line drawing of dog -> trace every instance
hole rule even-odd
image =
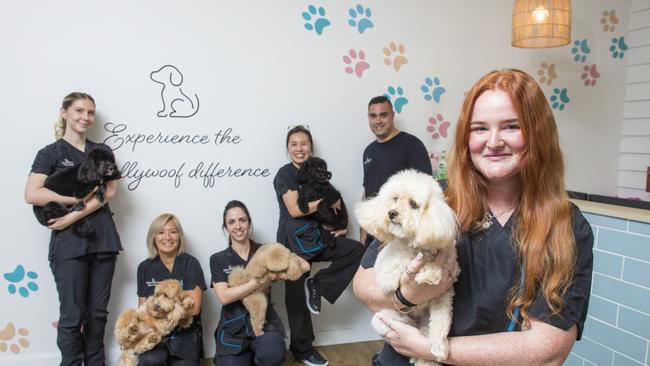
[[[296,281],[306,272],[310,270],[310,264],[298,256],[283,245],[279,243],[267,243],[258,248],[246,267],[238,266],[233,268],[228,277],[228,283],[230,287],[238,286],[247,283],[252,277],[259,282],[263,282],[267,278],[274,282],[278,280],[285,280]],[[259,290],[248,295],[242,299],[242,302],[249,313],[250,319],[254,334],[257,336],[264,334],[263,327],[266,321],[266,315],[268,304],[267,296],[264,290]]]
[[[64,196],[74,197],[81,199],[87,196],[96,188],[94,195],[100,202],[104,203],[105,193],[105,182],[118,179],[122,177],[111,151],[105,147],[96,147],[91,150],[81,164],[64,168],[53,173],[47,177],[44,183],[44,187]],[[64,216],[70,212],[82,210],[85,205],[83,201],[69,207],[59,202],[50,201],[44,206],[33,206],[33,211],[39,223],[45,226],[49,226],[49,220]],[[75,235],[86,238],[94,236],[94,229],[88,221],[88,216],[72,224],[70,228]]]
[[[414,280],[418,283],[439,284],[443,269],[432,262],[439,250],[452,245],[458,233],[458,221],[452,209],[447,205],[442,190],[434,179],[429,175],[412,170],[405,170],[395,174],[381,187],[377,196],[356,205],[355,213],[361,227],[383,243],[375,263],[374,270],[378,286],[386,294],[391,294],[398,288],[401,275],[405,272],[408,264],[420,251],[424,254],[425,265],[415,274]],[[446,359],[449,351],[447,337],[451,324],[452,316],[453,286],[448,291],[437,298],[417,305],[409,314],[403,314],[391,309],[383,309],[379,312],[386,317],[408,323],[417,327],[430,343],[432,355],[439,361]],[[379,334],[384,334],[390,329],[380,320],[374,317],[370,323]],[[420,366],[439,365],[433,361],[411,358],[411,363]]]
[[[122,353],[117,363],[120,366],[137,366],[139,355],[154,348],[161,340],[178,326],[185,329],[191,325],[193,318],[189,312],[194,305],[193,299],[183,292],[180,282],[174,279],[169,279],[160,282],[156,287],[153,295],[148,297],[137,309],[127,309],[119,316],[116,322],[114,332],[117,342],[120,346]]]
[[[163,109],[156,113],[158,117],[188,118],[196,114],[199,109],[199,99],[196,93],[193,98],[185,93],[181,87],[183,80],[183,76],[177,67],[170,65],[164,65],[159,69],[150,73],[150,79],[155,82],[162,85],[161,96]]]

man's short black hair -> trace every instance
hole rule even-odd
[[[375,104],[388,103],[392,111],[393,107],[393,106],[389,98],[385,96],[381,95],[383,96],[378,96],[374,97],[369,101],[368,108],[372,105]]]

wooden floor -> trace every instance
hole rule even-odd
[[[368,342],[361,342],[328,346],[316,347],[323,356],[329,360],[329,365],[334,366],[371,366],[371,357],[383,347],[383,341],[370,341]],[[296,362],[291,353],[287,352],[286,360],[282,366],[297,366],[304,364]],[[211,359],[204,359],[201,366],[212,366],[213,364]]]
[[[370,341],[368,342],[361,342],[328,346],[317,347],[318,351],[326,358],[329,360],[329,365],[334,366],[367,366],[371,365],[371,357],[382,348],[384,341]],[[293,366],[304,365],[295,361],[292,354],[288,351],[286,360],[283,366]]]

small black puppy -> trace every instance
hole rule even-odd
[[[322,199],[318,206],[315,217],[324,229],[331,231],[346,229],[348,225],[348,221],[347,210],[343,201],[340,193],[329,181],[332,174],[327,169],[327,163],[323,159],[316,157],[312,157],[304,162],[297,173],[297,179],[300,187],[298,194],[298,205],[300,210],[304,213],[309,212],[308,203],[315,200]],[[328,231],[322,241],[332,246],[334,241]],[[335,213],[331,206],[341,198],[341,209]]]
[[[94,195],[100,202],[104,202],[105,194],[105,182],[121,178],[121,174],[118,169],[112,152],[103,147],[97,147],[90,151],[82,164],[57,171],[47,177],[43,186],[61,195],[75,197],[80,199],[85,197],[98,187]],[[48,221],[65,215],[70,212],[80,210],[84,207],[84,203],[80,202],[69,207],[57,202],[52,201],[43,206],[33,206],[34,213],[39,223],[45,226],[49,226]],[[73,224],[71,228],[76,235],[82,237],[91,237],[94,233],[94,229],[84,218]]]

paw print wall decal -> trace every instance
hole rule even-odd
[[[571,48],[571,52],[574,56],[574,61],[583,63],[586,61],[587,55],[591,53],[591,50],[588,44],[588,39],[584,39],[580,40],[574,40],[574,47]]]
[[[350,74],[354,73],[358,78],[362,77],[364,71],[368,69],[370,66],[365,60],[365,55],[364,51],[360,50],[358,52],[353,49],[350,49],[347,55],[343,55],[343,62],[347,65],[349,65],[345,67],[345,72]]]
[[[548,64],[544,62],[540,64],[540,68],[537,70],[537,74],[540,76],[539,80],[540,84],[550,85],[558,76],[555,69],[556,65],[555,63]]]
[[[4,273],[3,277],[10,282],[7,288],[9,293],[12,294],[19,293],[22,297],[27,298],[31,292],[38,291],[39,287],[37,283],[33,281],[38,278],[38,274],[33,271],[28,271],[27,273],[22,265],[17,265],[14,271],[8,273]]]
[[[390,85],[387,89],[388,93],[384,94],[392,103],[395,109],[399,113],[401,113],[405,105],[408,104],[408,99],[404,95],[401,85],[396,88]]]
[[[0,352],[5,352],[8,350],[15,354],[20,353],[21,349],[29,347],[29,341],[26,337],[28,336],[29,332],[27,329],[23,328],[16,329],[13,323],[8,323],[3,330],[0,331]],[[15,339],[17,334],[19,339]]]
[[[626,44],[623,36],[622,36],[618,38],[613,38],[611,42],[612,44],[609,49],[612,54],[613,59],[619,58],[617,59],[621,59],[623,58],[625,53],[628,49],[628,48],[627,44]]]
[[[315,31],[317,35],[321,35],[325,27],[329,26],[331,23],[325,16],[326,13],[324,7],[317,7],[313,5],[309,5],[306,11],[302,13],[302,17],[305,21],[304,27],[309,31]]]
[[[565,107],[570,101],[568,96],[568,92],[566,88],[561,89],[559,88],[554,88],[553,91],[554,94],[549,98],[553,109],[558,109],[559,111],[563,111]]]
[[[399,72],[402,66],[408,63],[408,59],[403,55],[405,51],[405,46],[402,44],[397,44],[394,42],[390,42],[388,46],[383,48],[383,52],[386,57],[384,59],[384,63],[389,66],[393,67],[395,71]]]
[[[447,133],[448,129],[450,126],[450,122],[444,119],[443,115],[439,113],[434,117],[430,117],[428,120],[428,124],[426,129],[431,135],[433,139],[437,139],[441,137],[446,138],[448,134]]]
[[[438,77],[434,77],[432,78],[428,77],[424,79],[424,84],[420,88],[424,94],[424,98],[427,102],[432,100],[439,104],[442,94],[445,94],[446,89],[440,85],[440,81]]]
[[[613,10],[604,10],[602,13],[602,17],[600,21],[601,24],[603,24],[603,31],[606,32],[614,32],[617,24],[619,23],[619,19],[617,17],[615,13],[615,9],[611,9]]]
[[[590,65],[592,66],[586,65],[583,67],[583,71],[581,75],[581,79],[584,80],[584,86],[590,86],[592,87],[596,85],[597,80],[600,76],[600,73],[598,72],[596,64]]]
[[[372,12],[370,8],[364,8],[360,3],[354,8],[349,8],[349,14],[350,18],[348,21],[349,25],[356,28],[361,35],[364,31],[374,26],[373,22],[369,19],[372,17]]]

